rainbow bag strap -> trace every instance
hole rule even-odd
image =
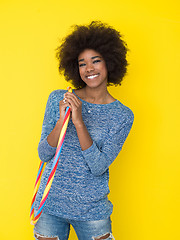
[[[62,149],[65,136],[69,120],[70,116],[70,108],[68,107],[67,106],[66,110],[62,127],[55,155],[50,173],[44,192],[38,209],[36,215],[34,213],[34,204],[35,200],[38,190],[39,187],[42,174],[46,165],[46,163],[41,161],[40,164],[36,180],[34,188],[33,196],[31,204],[30,216],[31,224],[34,225],[36,224],[39,219],[41,215],[51,187],[55,174],[59,159],[60,155]],[[72,92],[72,90],[69,86],[67,91]]]

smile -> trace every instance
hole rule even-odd
[[[93,79],[97,77],[98,77],[99,74],[94,74],[96,75],[87,76],[88,79]]]

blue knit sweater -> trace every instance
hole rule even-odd
[[[82,152],[75,127],[70,119],[68,126],[67,131],[55,176],[43,211],[63,218],[86,221],[105,219],[111,215],[113,207],[112,203],[108,199],[109,189],[108,185],[109,179],[109,167],[115,159],[122,148],[132,126],[134,118],[132,111],[117,100],[108,104],[93,104],[80,99],[82,102],[82,115],[84,122],[94,143],[87,149]],[[48,162],[42,176],[41,182],[35,202],[35,209],[37,210],[41,200],[43,193],[51,168],[56,149],[48,144],[47,137],[54,128],[59,117],[59,101],[63,99],[63,96],[66,90],[55,90],[50,95],[47,102],[40,141],[38,147],[39,158],[43,161]]]

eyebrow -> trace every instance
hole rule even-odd
[[[99,58],[103,58],[99,56],[94,56],[92,57],[90,58],[92,59]],[[80,59],[80,60],[77,61],[79,62],[84,61],[84,59]]]

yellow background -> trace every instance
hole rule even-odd
[[[180,75],[179,52],[180,35],[179,0],[167,0],[123,0],[99,1],[95,0],[87,1],[34,0],[28,1],[0,0],[0,74],[1,88],[0,101],[0,158],[1,162],[0,167],[1,176],[0,185],[0,239],[7,240],[13,239],[22,240],[28,240],[33,239],[33,228],[29,222],[29,212],[31,199],[39,162],[37,151],[46,102],[51,91],[69,86],[59,74],[55,57],[55,49],[59,44],[59,40],[69,32],[71,24],[81,24],[88,23],[92,20],[101,20],[108,23],[118,29],[124,36],[130,50],[128,57],[129,63],[128,74],[120,87],[110,87],[110,92],[118,99],[133,110],[135,117],[134,125],[120,154],[110,168],[110,198],[114,205],[114,211],[112,215],[113,231],[116,240],[176,240],[180,238],[179,224],[180,208],[180,142],[179,138],[180,134]],[[73,230],[71,230],[70,240],[77,239]]]

